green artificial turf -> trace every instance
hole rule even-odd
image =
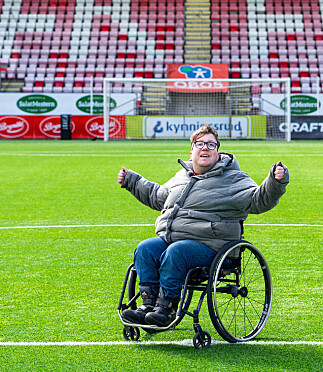
[[[0,259],[0,342],[57,342],[61,341],[110,342],[106,345],[76,346],[63,346],[0,345],[0,371],[114,371],[120,369],[127,371],[187,371],[192,369],[206,371],[319,371],[323,369],[322,344],[296,344],[302,341],[322,342],[322,252],[322,141],[279,142],[251,141],[222,141],[220,151],[235,153],[242,168],[259,184],[266,177],[272,164],[280,160],[289,167],[291,183],[276,209],[261,215],[250,215],[245,225],[245,238],[261,249],[267,259],[272,273],[274,292],[272,311],[266,326],[256,339],[265,343],[236,345],[216,343],[206,350],[195,350],[193,346],[180,345],[180,341],[192,339],[194,332],[191,318],[185,317],[176,330],[152,335],[142,332],[139,342],[124,345],[122,332],[123,328],[116,311],[126,269],[132,260],[133,250],[140,241],[154,235],[154,222],[159,213],[142,205],[117,183],[117,173],[122,166],[136,170],[149,180],[164,183],[181,168],[176,159],[189,159],[189,141],[141,141],[104,143],[97,141],[0,141],[0,206],[1,210],[0,237],[1,242]],[[204,303],[200,319],[202,327],[210,333],[214,341],[221,341],[210,320]],[[294,342],[295,344],[281,344],[276,342]],[[171,343],[159,345],[156,341]]]

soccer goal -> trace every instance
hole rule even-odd
[[[203,124],[209,124],[216,129],[221,139],[246,139],[291,140],[290,121],[290,78],[264,79],[155,79],[133,78],[105,78],[103,86],[104,130],[104,141],[116,138],[114,134],[124,130],[123,139],[186,139]]]

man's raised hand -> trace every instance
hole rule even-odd
[[[282,161],[280,161],[276,163],[276,167],[274,173],[275,179],[278,180],[282,179],[285,173],[285,171],[281,162]]]
[[[122,185],[124,177],[128,170],[129,169],[124,168],[126,167],[121,167],[123,168],[119,171],[118,176],[118,182],[121,186]]]

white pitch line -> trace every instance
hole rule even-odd
[[[21,156],[25,157],[27,156],[50,157],[116,157],[123,157],[121,156],[130,157],[144,157],[159,156],[157,157],[166,156],[174,156],[177,154],[169,153],[159,153],[161,152],[156,153],[150,152],[152,153],[135,153],[129,154],[125,153],[107,154],[95,154],[87,153],[89,154],[76,153],[72,153],[68,154],[68,153],[63,154],[55,153],[49,154],[51,153],[0,153],[0,156]],[[280,154],[279,153],[280,157],[285,156],[299,157],[310,156],[323,156],[323,153],[309,153],[305,154],[303,153],[301,154],[296,154]],[[251,156],[264,157],[270,157],[277,156],[277,154],[254,154]],[[240,154],[237,152],[237,157],[250,157],[250,154]],[[179,154],[179,152],[176,153]]]
[[[161,345],[170,345],[189,346],[193,346],[192,338],[180,341],[115,341],[90,342],[82,341],[76,341],[54,342],[0,342],[0,346],[127,346],[138,345],[142,346]],[[292,345],[297,346],[302,345],[315,346],[319,346],[323,345],[323,341],[256,341],[242,342],[234,344],[230,344],[225,341],[212,341],[212,345],[226,344],[227,345],[262,345],[266,346],[287,345]]]
[[[0,230],[21,229],[39,229],[62,228],[77,228],[98,227],[151,227],[155,224],[92,224],[94,225],[86,224],[82,225],[78,224],[76,225],[52,225],[30,226],[0,226]],[[251,226],[270,227],[274,226],[275,227],[317,227],[322,228],[323,226],[322,224],[282,224],[278,223],[266,224],[251,224],[245,223],[244,226]]]
[[[244,223],[244,226],[273,226],[290,227],[323,227],[323,225],[319,224],[290,224],[272,223],[273,224],[268,223],[260,224]]]
[[[91,225],[85,224],[87,225],[53,225],[33,226],[6,226],[0,227],[0,230],[11,229],[37,229],[56,228],[73,228],[102,227],[139,227],[154,226],[154,224],[95,224]]]

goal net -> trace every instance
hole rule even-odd
[[[209,124],[216,129],[221,139],[261,139],[290,141],[290,78],[268,79],[158,79],[136,78],[105,78],[103,90],[104,126],[104,136],[105,142],[114,138],[137,139],[186,139],[203,124]],[[120,137],[120,130],[124,132]]]

